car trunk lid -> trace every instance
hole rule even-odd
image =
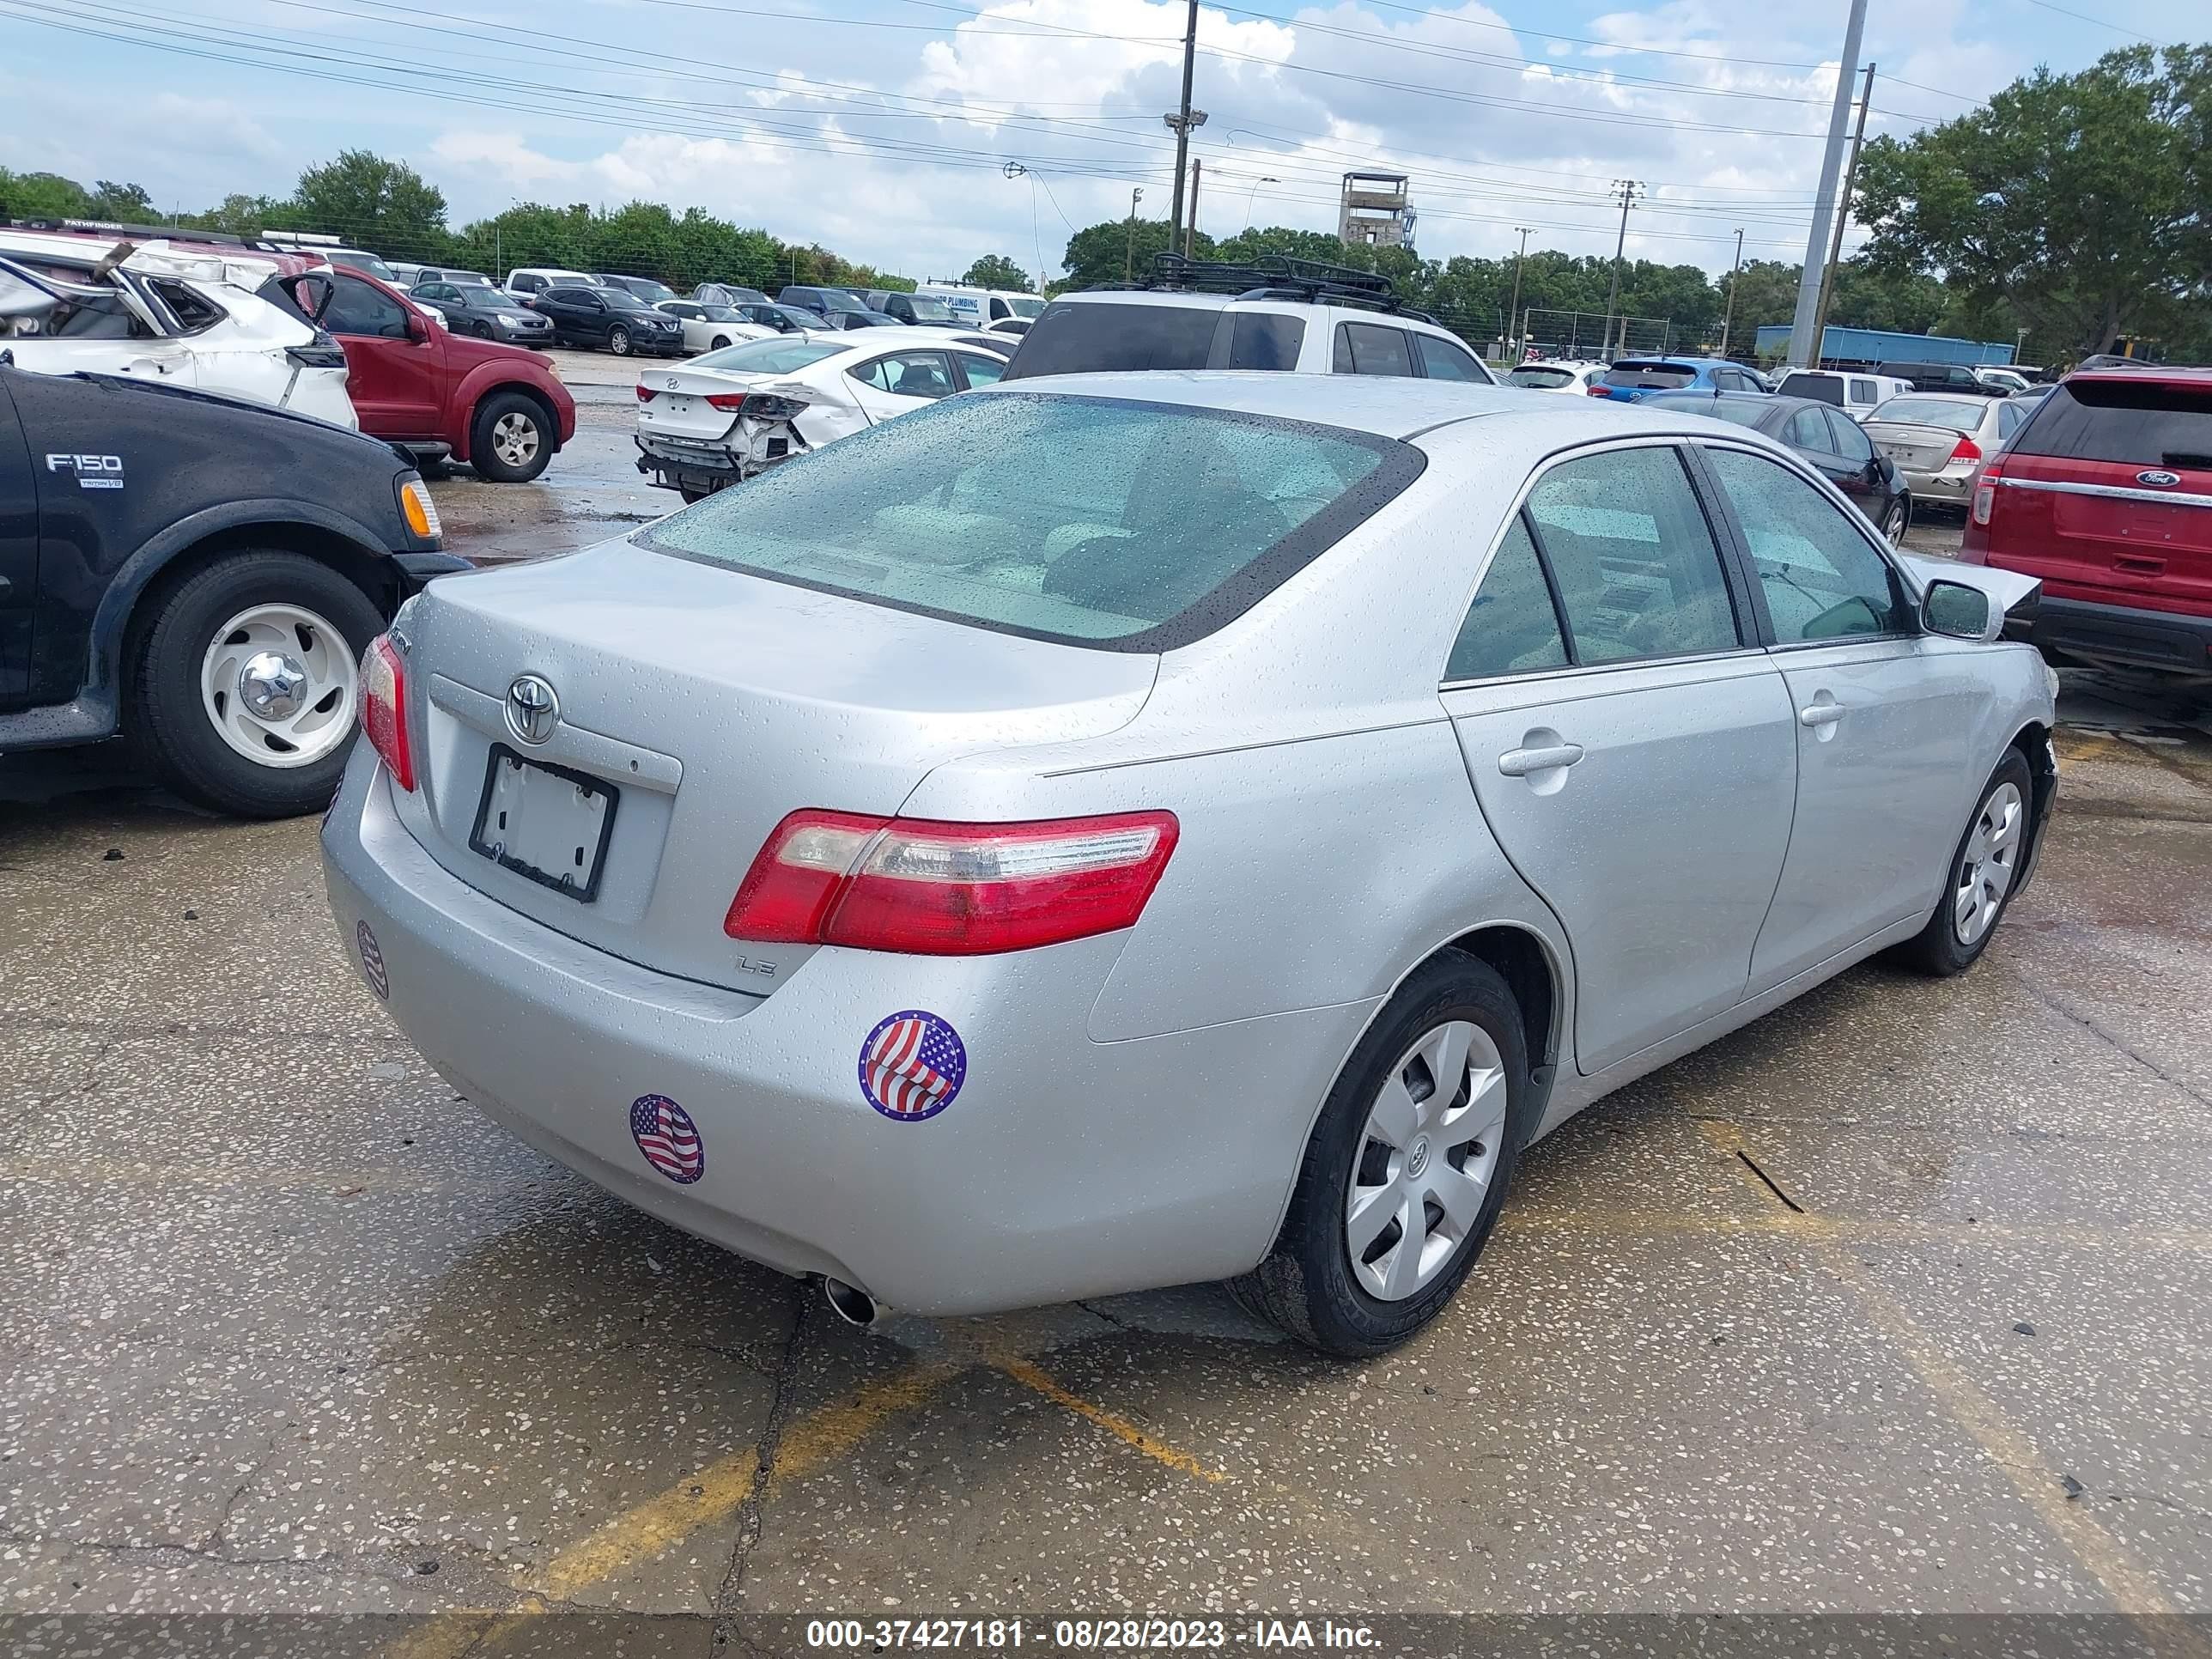
[[[410,724],[418,740],[418,792],[400,797],[402,819],[442,866],[470,885],[556,931],[663,972],[763,995],[790,977],[811,947],[750,945],[724,935],[722,920],[752,858],[785,815],[803,806],[891,816],[934,765],[981,749],[1091,737],[1119,727],[1139,712],[1157,675],[1157,656],[1053,644],[822,592],[617,542],[544,563],[447,579],[416,600],[404,621]],[[534,676],[558,706],[539,739],[508,693],[521,676]]]

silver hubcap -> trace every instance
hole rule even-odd
[[[499,418],[492,428],[492,447],[496,457],[505,464],[514,466],[526,465],[537,453],[540,441],[537,423],[520,412],[511,412]]]
[[[1345,1238],[1354,1275],[1365,1291],[1383,1301],[1403,1300],[1431,1284],[1452,1260],[1477,1220],[1495,1169],[1509,1102],[1502,1058],[1488,1035],[1472,1022],[1455,1021],[1437,1026],[1418,1039],[1391,1069],[1370,1109],[1355,1153],[1346,1205]]]
[[[1900,507],[1893,508],[1884,526],[1887,540],[1893,546],[1900,546],[1905,528],[1906,514]]]
[[[301,606],[270,603],[242,611],[216,632],[203,659],[200,681],[204,711],[225,744],[260,765],[283,769],[307,765],[323,758],[350,738],[356,711],[359,671],[343,634],[320,616]]]
[[[1994,923],[2014,880],[2024,822],[2024,804],[2017,787],[2007,781],[1985,799],[1968,837],[1957,876],[1953,899],[1953,921],[1955,934],[1962,945],[1978,942]]]
[[[626,331],[617,328],[610,336],[610,350],[616,355],[625,355],[629,349],[629,338]]]

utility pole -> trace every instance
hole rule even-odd
[[[1516,319],[1519,316],[1519,296],[1527,240],[1532,228],[1516,227],[1520,240],[1520,248],[1516,255],[1512,295],[1506,317],[1508,338],[1508,357],[1517,361],[1520,353],[1512,337]]]
[[[1806,250],[1786,362],[1792,367],[1809,367],[1818,362],[1819,342],[1815,322],[1821,283],[1821,262],[1833,211],[1850,108],[1851,83],[1857,76],[1858,55],[1867,11],[1867,0],[1850,0],[1828,133]]]
[[[1615,179],[1613,187],[1621,204],[1621,218],[1607,310],[1604,342],[1601,345],[1601,355],[1611,356],[1613,321],[1620,289],[1626,230],[1630,209],[1643,188],[1639,182],[1631,179]],[[1625,349],[1625,321],[1622,331]]]
[[[1824,270],[1815,314],[1815,356],[1820,356],[1829,308],[1838,276],[1841,246],[1850,210],[1851,194],[1870,101],[1875,64],[1870,61],[1864,70],[1864,84],[1844,173],[1827,261]]]
[[[1199,196],[1202,167],[1202,158],[1194,158],[1191,164],[1189,218],[1183,232],[1182,250],[1185,258],[1191,257],[1199,208]]]
[[[1141,186],[1133,188],[1127,243],[1125,249],[1125,283],[1133,279],[1133,246],[1138,209],[1143,192]]]
[[[1744,230],[1739,227],[1735,231],[1736,244],[1724,314],[1723,328],[1717,356],[1725,359],[1732,324],[1733,306],[1741,269]]]
[[[1170,120],[1176,133],[1176,174],[1170,223],[1170,246],[1182,220],[1185,168],[1187,165],[1191,118],[1195,39],[1199,14],[1199,0],[1189,0],[1182,68],[1181,95],[1178,115]]]

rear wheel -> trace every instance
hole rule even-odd
[[[608,337],[608,348],[612,354],[619,356],[630,355],[632,349],[632,338],[627,326],[617,325],[611,329]]]
[[[1449,951],[1413,974],[1346,1060],[1315,1127],[1281,1231],[1269,1256],[1231,1288],[1240,1301],[1315,1348],[1350,1358],[1379,1353],[1406,1340],[1440,1312],[1468,1273],[1495,1223],[1529,1124],[1533,1095],[1519,1007],[1502,978],[1483,962]]]
[[[486,398],[477,412],[471,429],[471,459],[480,477],[494,482],[529,482],[543,474],[552,453],[551,432],[543,408],[529,397],[517,392],[502,392]]]
[[[1941,901],[1922,933],[1897,949],[1899,960],[1937,977],[1956,975],[1972,965],[1985,950],[2005,912],[2028,847],[2033,799],[2033,779],[2024,757],[2010,748],[1986,785],[1949,864]]]
[[[357,712],[359,659],[385,620],[362,591],[337,572],[302,554],[255,549],[228,555],[161,595],[138,638],[125,729],[176,789],[216,809],[255,818],[287,817],[321,810],[334,793],[350,746]]]

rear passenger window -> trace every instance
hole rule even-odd
[[[1407,345],[1407,337],[1402,330],[1369,324],[1340,323],[1335,341],[1333,368],[1334,373],[1391,376],[1412,376],[1414,373]]]
[[[1850,383],[1851,403],[1870,404],[1880,401],[1880,392],[1875,382],[1866,380],[1854,378]]]
[[[1512,674],[1566,665],[1568,656],[1551,593],[1533,542],[1522,517],[1516,514],[1491,563],[1460,629],[1446,667],[1446,680],[1459,681]]]
[[[1609,452],[1565,462],[1546,473],[1530,494],[1527,507],[1540,550],[1552,568],[1577,662],[1594,665],[1730,650],[1741,642],[1717,544],[1678,453],[1670,447],[1652,447]]]
[[[1792,414],[1785,430],[1784,441],[1792,447],[1825,453],[1829,448],[1830,440],[1826,423],[1818,410],[1802,409]]]
[[[1709,448],[1705,456],[1730,501],[1750,549],[1778,643],[1819,641],[1904,631],[1908,623],[1901,591],[1889,565],[1832,502],[1808,482],[1771,460],[1739,451]]]
[[[1294,371],[1302,347],[1305,325],[1301,318],[1285,314],[1250,312],[1235,313],[1228,367],[1233,369]]]
[[[1491,384],[1490,377],[1468,351],[1449,342],[1424,333],[1413,336],[1426,376],[1434,380]]]

